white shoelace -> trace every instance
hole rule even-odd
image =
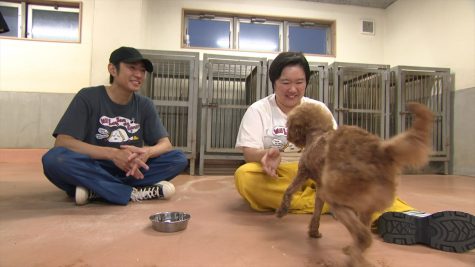
[[[141,188],[133,188],[133,190],[131,196],[131,200],[134,201],[138,201],[160,197],[159,189],[160,191],[160,189],[158,185],[154,186],[153,186]]]

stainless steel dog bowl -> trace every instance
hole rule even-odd
[[[165,232],[175,232],[184,230],[187,226],[189,219],[190,221],[191,215],[184,212],[161,212],[150,216],[149,218],[152,222],[152,226],[156,231]]]

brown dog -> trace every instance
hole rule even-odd
[[[316,192],[315,209],[309,227],[309,236],[316,238],[321,236],[319,232],[320,216],[324,201],[330,205],[335,216],[349,231],[353,239],[353,244],[343,249],[350,257],[350,265],[359,266],[370,265],[364,258],[362,253],[371,245],[372,239],[370,231],[371,216],[374,212],[382,211],[391,205],[395,198],[397,181],[396,177],[405,166],[421,167],[427,163],[431,149],[430,145],[433,114],[426,106],[416,103],[409,103],[406,109],[414,114],[414,120],[410,129],[384,142],[378,137],[356,126],[341,126],[337,130],[333,129],[331,114],[317,105],[309,104],[303,104],[293,109],[288,116],[288,141],[304,149],[299,163],[298,173],[295,179],[285,192],[281,206],[277,211],[277,216],[282,217],[287,213],[292,196],[303,184],[309,178],[315,180],[317,187]]]

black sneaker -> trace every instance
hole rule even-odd
[[[449,252],[465,252],[475,248],[475,216],[464,212],[456,211],[444,211],[431,214],[415,211],[407,212],[386,212],[377,220],[377,230],[385,242],[405,245],[409,245],[419,243],[427,245],[433,248]]]
[[[161,181],[152,186],[140,187],[136,188],[134,187],[130,198],[132,201],[137,202],[144,200],[157,198],[158,199],[169,199],[175,192],[175,188],[173,184],[167,181]]]

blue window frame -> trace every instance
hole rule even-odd
[[[266,17],[258,18],[251,15],[242,15],[192,10],[184,10],[183,38],[182,47],[198,48],[227,49],[238,51],[247,51],[266,52],[299,51],[307,54],[330,55],[335,56],[333,36],[335,36],[335,21],[292,19]]]
[[[310,25],[292,24],[288,24],[289,32],[288,39],[289,45],[288,50],[290,51],[307,53],[314,54],[328,54],[328,42],[330,31],[329,27],[321,26]]]
[[[29,19],[28,24],[29,31],[27,37],[34,39],[66,41],[78,42],[80,38],[79,29],[79,9],[73,8],[56,7],[36,5],[28,5],[28,15]]]
[[[238,50],[265,51],[277,52],[281,51],[281,43],[280,39],[282,26],[282,23],[268,22],[256,22],[252,20],[254,19],[249,20],[239,19],[238,46]]]
[[[0,1],[0,10],[6,21],[10,31],[0,35],[0,37],[6,36],[11,37],[41,40],[73,42],[80,42],[81,12],[81,2],[64,2],[42,1],[33,1],[21,0],[14,2]]]
[[[231,20],[221,19],[212,19],[196,17],[188,17],[188,26],[185,39],[186,46],[193,47],[223,48],[227,49],[231,48],[230,31],[231,33]]]
[[[12,3],[2,2],[0,6],[0,12],[2,15],[9,29],[9,31],[4,33],[0,33],[0,36],[18,37],[22,37],[20,35],[20,24],[21,20],[20,5],[19,3]]]

